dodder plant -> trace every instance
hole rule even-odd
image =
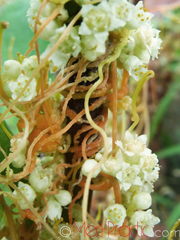
[[[104,210],[103,218],[104,227],[101,234],[103,240],[107,234],[106,224],[112,230],[116,225],[117,237],[128,236],[128,232],[126,227],[119,229],[123,224],[127,226],[141,224],[138,230],[141,235],[154,236],[153,228],[160,220],[152,214],[151,205],[151,192],[153,192],[153,183],[157,180],[159,168],[157,156],[146,146],[147,136],[136,134],[139,117],[135,107],[145,104],[143,98],[139,97],[139,93],[146,81],[154,76],[153,72],[146,67],[149,61],[157,58],[161,43],[159,36],[159,31],[152,27],[151,22],[153,15],[143,8],[141,0],[136,6],[125,0],[94,1],[80,0],[73,1],[51,0],[31,0],[27,16],[28,22],[35,35],[29,43],[29,48],[24,56],[18,53],[16,60],[9,60],[4,63],[0,89],[2,104],[8,108],[1,116],[1,122],[14,115],[19,119],[17,126],[19,133],[12,136],[2,123],[4,134],[9,137],[11,146],[9,155],[1,148],[4,158],[0,166],[1,174],[0,181],[9,188],[10,192],[1,192],[0,201],[7,219],[8,231],[5,225],[1,231],[1,237],[13,239],[90,239],[99,239],[96,232],[87,233],[82,231],[89,225],[100,226],[86,211],[90,206],[92,191],[104,191],[113,188],[115,198],[113,203]],[[12,199],[18,210],[19,218],[14,219],[15,213],[12,206],[7,206],[2,195]],[[38,38],[46,39],[49,43],[44,53],[39,52]],[[63,235],[61,230],[63,226],[69,227],[72,231]],[[79,227],[84,226],[81,232],[73,231],[73,222]],[[7,23],[1,22],[1,43],[3,30],[7,27]],[[105,130],[108,117],[112,111],[112,121]],[[50,73],[55,75],[54,82],[49,78]],[[107,136],[108,129],[111,128],[111,136]],[[35,48],[36,55],[30,55]],[[145,129],[147,133],[145,119],[144,119]],[[132,126],[129,119],[133,121]],[[8,111],[11,115],[7,116]]]

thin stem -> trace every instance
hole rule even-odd
[[[116,148],[116,144],[115,143],[117,139],[117,67],[116,60],[112,62],[111,67],[112,80],[113,94],[113,124],[112,129],[113,127],[112,136],[112,147],[113,145],[112,149],[115,149]],[[115,154],[114,155],[115,157]]]

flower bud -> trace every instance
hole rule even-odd
[[[136,194],[135,194],[133,198],[132,202],[136,207],[136,209],[140,209],[143,210],[147,209],[151,206],[152,202],[152,200],[151,195],[147,192],[140,192]]]
[[[20,168],[24,166],[25,165],[26,155],[25,157],[24,153],[19,153],[19,154],[12,162],[13,167],[18,168]]]
[[[83,175],[88,176],[89,172],[98,164],[94,159],[89,159],[87,160],[86,160],[82,167],[82,171]],[[92,176],[93,178],[97,177],[97,176],[101,171],[100,167],[99,169],[98,169],[94,171]]]
[[[69,192],[66,190],[60,190],[60,191],[59,193],[54,195],[55,199],[59,202],[61,206],[66,206],[72,201],[72,197],[70,193],[71,192]]]
[[[33,205],[33,203],[36,197],[36,194],[34,190],[30,185],[26,184],[22,183],[24,182],[20,182],[19,181],[18,186],[19,189],[26,198],[29,203]],[[22,197],[18,195],[16,191],[15,191],[12,193],[18,196],[18,200],[20,207],[24,210],[30,208],[26,205],[28,204],[23,200],[25,199],[20,198]]]
[[[21,65],[18,61],[14,60],[8,60],[4,62],[4,72],[5,76],[9,79],[17,79],[21,72]]]

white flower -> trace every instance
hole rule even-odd
[[[60,69],[65,67],[68,61],[71,56],[71,54],[63,53],[62,54],[61,50],[57,49],[50,57],[49,59],[50,71],[52,73],[54,73]],[[50,51],[54,45],[53,43],[50,43],[46,49],[41,56],[42,61]]]
[[[131,186],[132,185],[142,185],[142,182],[139,176],[138,175],[140,171],[140,166],[138,165],[130,165],[129,163],[123,162],[122,166],[122,170],[120,171],[116,174],[116,177],[122,185],[123,188],[126,192]]]
[[[28,202],[32,205],[33,205],[33,203],[36,197],[36,194],[34,190],[30,185],[26,184],[25,184],[22,182],[18,182],[18,187],[19,189],[26,198]],[[24,200],[18,195],[16,191],[15,191],[12,193],[18,196],[18,200],[20,207],[24,210],[29,208]]]
[[[118,28],[120,25],[121,27],[125,26],[127,21],[130,21],[132,17],[131,17],[133,13],[132,14],[134,6],[135,5],[133,5],[125,0],[121,1],[114,0],[110,0],[109,3],[109,4],[111,8],[112,15],[116,17],[116,20],[119,24]]]
[[[136,136],[138,135],[133,136],[129,131],[126,131],[125,134],[123,141],[116,141],[116,145],[119,146],[124,156],[124,161],[126,161],[132,164],[133,163],[138,163],[140,159],[140,157],[145,155],[149,155],[151,154],[151,150],[147,148],[146,147],[147,136],[146,135]]]
[[[83,20],[81,24],[79,29],[79,33],[82,35],[90,35],[96,33],[109,32],[107,31],[115,29],[111,26],[111,14],[109,4],[105,0],[96,6],[90,5],[83,5],[81,12],[82,14]]]
[[[90,61],[94,61],[96,58],[100,56],[106,52],[106,48],[105,43],[108,37],[108,32],[104,32],[102,33],[98,33],[91,35],[83,35],[81,38],[81,48],[82,48],[81,52],[83,56],[84,57],[88,60]]]
[[[72,201],[72,197],[69,191],[65,190],[60,190],[59,193],[54,195],[55,199],[59,202],[61,206],[66,206]]]
[[[34,188],[36,192],[40,192],[43,193],[47,191],[50,186],[52,182],[53,174],[51,169],[47,168],[43,169],[39,164],[34,170],[29,176],[29,181],[30,185]]]
[[[147,209],[151,206],[152,202],[152,200],[151,195],[147,192],[139,192],[134,195],[130,204],[133,204],[135,208],[135,209],[139,209],[143,210]]]
[[[44,40],[49,40],[55,33],[55,31],[58,27],[58,25],[55,20],[51,20],[49,24],[45,26],[45,27],[39,36],[39,38],[43,39]],[[35,19],[34,15],[33,17],[28,18],[28,22],[30,27],[32,31],[34,31]],[[48,18],[44,17],[40,16],[39,19],[37,26],[37,31],[39,30],[42,25],[47,19]]]
[[[19,137],[16,135],[14,135],[10,141],[11,145],[10,151],[13,152],[15,152],[20,146],[22,142],[23,138],[24,137]],[[22,145],[24,145],[21,151],[23,153],[25,153],[27,148],[27,146],[29,142],[28,140],[25,140],[24,144]]]
[[[67,20],[69,16],[68,17],[68,13],[66,9],[62,8],[56,18],[49,23],[43,30],[39,37],[45,40],[50,40],[50,39],[53,35],[54,37],[55,31],[59,26],[62,26],[63,22]],[[30,27],[34,32],[34,27],[37,14],[40,7],[42,3],[42,1],[38,0],[32,0],[30,3],[30,7],[27,13],[28,21]],[[37,29],[37,31],[48,18],[57,7],[57,6],[55,3],[51,2],[47,2],[45,6],[43,7],[38,20]]]
[[[35,13],[38,12],[39,9],[42,3],[42,1],[40,0],[31,0],[30,3],[30,9],[28,9],[27,15],[28,17],[31,13]]]
[[[20,74],[16,81],[10,81],[8,86],[11,91],[12,95],[11,96],[13,100],[15,100],[22,90],[27,82],[28,82],[29,78],[30,77],[25,76],[24,74]],[[33,79],[30,84],[25,91],[21,97],[18,101],[28,101],[32,100],[37,94],[36,89],[37,82],[36,84],[36,79]]]
[[[50,220],[55,221],[60,219],[62,214],[62,209],[61,205],[57,202],[53,196],[52,196],[48,198],[48,209],[44,216],[44,218],[48,217]]]
[[[145,66],[149,63],[151,56],[153,60],[158,57],[159,50],[161,46],[162,41],[159,37],[159,31],[153,28],[150,24],[146,23],[146,24],[134,30],[131,30],[129,34],[128,44],[123,48],[119,58],[119,60],[123,63],[124,67],[135,80],[138,80],[146,71],[147,73],[147,66]]]
[[[138,231],[138,236],[145,236],[154,237],[153,227],[160,222],[160,219],[152,214],[152,210],[150,209],[146,211],[139,211],[135,212],[133,216],[132,216],[130,221],[133,226],[135,226]],[[143,228],[143,232],[141,231]]]
[[[127,20],[127,23],[125,27],[131,30],[131,29],[135,29],[142,26],[143,25],[144,25],[151,22],[151,20],[153,16],[153,14],[148,12],[147,11],[147,10],[143,8],[143,2],[141,1],[140,0],[136,6],[133,5],[133,8],[131,12],[131,18]]]
[[[81,170],[83,174],[83,175],[88,176],[89,172],[98,164],[94,159],[89,159],[85,161],[83,165]],[[101,171],[100,167],[99,169],[95,170],[92,176],[94,178],[98,176],[98,175]]]
[[[139,28],[135,31],[133,31],[133,36],[135,40],[136,43],[134,51],[135,55],[142,60],[143,60],[144,63],[148,63],[149,61],[149,59],[144,59],[144,57],[142,56],[146,55],[142,52],[144,52],[148,51],[148,53],[151,57],[152,55],[152,60],[156,59],[154,58],[158,58],[158,51],[160,48],[162,41],[159,37],[159,30],[152,28],[152,26],[148,24]],[[147,55],[147,53],[145,54]]]
[[[38,64],[37,60],[37,56],[33,55],[35,56],[28,57],[30,58],[25,58],[22,63],[21,68],[24,72],[26,76],[31,77],[32,74],[35,69],[37,68]]]
[[[146,155],[142,156],[143,165],[142,169],[143,171],[152,172],[157,165],[158,163],[158,159],[156,154],[152,154],[148,156]]]
[[[136,81],[139,80],[139,79],[143,74],[147,72],[148,69],[147,69],[146,65],[143,64],[142,60],[141,60],[137,57],[133,55],[129,55],[125,53],[122,52],[119,59],[120,59],[120,60],[123,64],[124,68],[128,71],[129,75],[133,77]]]
[[[5,77],[9,79],[10,80],[17,79],[21,72],[21,65],[18,61],[14,60],[8,60],[4,62],[4,73]]]
[[[106,220],[106,224],[111,227],[112,226],[116,225],[120,227],[121,226],[122,226],[126,216],[126,210],[123,205],[119,204],[114,204],[105,209],[104,213],[104,217],[108,220]]]
[[[121,152],[119,151],[117,152],[115,157],[111,156],[107,158],[103,164],[102,163],[101,169],[103,172],[108,174],[112,176],[116,176],[116,174],[120,171],[122,167],[123,157]]]
[[[54,3],[48,1],[47,3],[43,8],[41,12],[41,16],[45,17],[49,17],[53,11],[57,8],[57,5]]]
[[[67,54],[69,54],[68,53],[73,55],[73,57],[77,57],[81,49],[80,44],[80,38],[78,34],[78,27],[72,27],[70,31],[67,35],[67,36],[64,41],[60,44],[59,49],[63,52]],[[56,34],[53,38],[52,41],[57,41],[65,30],[66,29],[66,25],[62,26],[64,27],[59,28],[56,30]]]
[[[145,172],[144,170],[144,180],[148,182],[149,183],[153,183],[158,179],[159,175],[159,171],[160,169],[158,164],[153,170],[152,172]]]
[[[146,182],[150,183],[150,184],[154,182],[158,179],[159,175],[159,171],[160,169],[158,163],[157,155],[155,154],[151,154],[148,156],[146,155],[142,156],[141,160],[143,163],[143,167],[142,165],[141,172],[143,173],[143,177]]]
[[[30,141],[26,140],[23,145],[23,148],[22,149],[16,158],[14,158],[13,162],[12,160],[12,165],[16,168],[20,168],[24,166],[26,158],[25,154],[27,149],[27,146],[29,142]],[[15,134],[11,140],[10,139],[11,146],[10,151],[13,152],[14,152],[18,149],[22,142],[23,138],[24,137],[17,137]]]

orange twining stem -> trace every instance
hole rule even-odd
[[[82,144],[82,155],[84,160],[87,160],[86,145],[86,143],[89,137],[95,133],[97,133],[97,130],[93,129],[95,130],[90,131],[84,138]]]
[[[101,175],[102,175],[110,180],[112,184],[114,190],[115,198],[116,203],[122,204],[121,203],[121,197],[120,186],[118,180],[112,176],[109,175],[102,172],[101,171]]]
[[[120,100],[125,96],[127,95],[128,91],[127,85],[129,77],[129,75],[128,71],[125,70],[127,69],[123,69],[123,76],[121,84],[121,89],[117,94],[117,99]]]
[[[88,151],[94,149],[95,147],[99,148],[99,146],[103,139],[101,135],[99,135],[97,139],[94,140],[94,141],[87,145],[86,150]],[[71,152],[77,153],[76,154],[76,156],[80,157],[81,155],[82,157],[81,146],[77,146],[77,145],[72,147],[68,150]],[[86,153],[87,155],[87,152]]]
[[[90,130],[93,128],[91,125],[85,125],[79,130],[78,130],[74,137],[74,140],[73,138],[74,145],[78,145],[78,141],[79,143],[78,139],[81,134]],[[97,117],[96,118],[95,120],[94,118],[94,122],[99,126],[104,126],[105,122],[105,117],[103,115],[103,113]]]
[[[73,168],[77,166],[80,162],[80,157],[79,160],[73,164],[61,163],[56,167],[56,171],[58,175],[62,176],[63,180],[67,178],[66,177],[65,175],[61,173],[61,168]]]
[[[65,127],[59,131],[54,134],[50,135],[48,139],[44,139],[42,143],[42,145],[52,141],[55,141],[57,139],[69,130],[72,126],[74,124],[85,114],[85,109],[82,110],[82,111],[78,113],[74,119],[65,126],[67,127]],[[106,99],[105,95],[104,97],[102,97],[96,100],[89,108],[90,111],[92,111],[100,106]],[[43,133],[44,134],[50,130],[48,127]],[[56,124],[59,125],[59,124],[60,123]],[[56,126],[55,124],[54,127]]]
[[[86,160],[87,160],[86,145],[86,143],[89,137],[95,133],[97,133],[97,131],[95,130],[90,131],[88,134],[87,134],[83,140],[82,145],[82,155],[85,161]],[[103,128],[107,120],[108,112],[106,108],[105,107],[101,115],[101,117],[102,115],[104,119],[99,123],[101,124],[98,124],[99,126]]]
[[[89,188],[94,191],[105,191],[109,190],[112,186],[112,184],[110,180],[105,178],[105,179],[97,183],[93,184],[91,184]],[[85,185],[85,184],[84,180],[80,182],[79,185],[79,186],[84,187]]]
[[[46,197],[48,195],[58,194],[60,192],[56,189],[47,193],[44,193],[42,196],[42,198],[45,203],[45,205],[46,205],[44,210],[40,213],[39,212],[40,216],[42,216],[47,212],[48,208],[48,203]]]
[[[127,86],[129,77],[129,73],[124,69],[123,70],[123,75],[121,84],[121,88],[119,92],[117,92],[117,98],[118,102],[120,100],[127,95],[128,91],[128,87]],[[111,111],[113,111],[113,94],[109,95],[108,96],[109,104],[108,106]],[[118,104],[117,102],[117,106],[118,108]]]
[[[61,124],[64,120],[66,113],[66,111],[68,103],[72,96],[75,91],[75,89],[78,83],[78,81],[81,77],[84,67],[85,60],[84,57],[81,61],[82,65],[78,72],[77,77],[76,76],[75,83],[77,83],[73,86],[68,94],[68,95],[65,100],[62,110],[62,114],[59,124]]]

